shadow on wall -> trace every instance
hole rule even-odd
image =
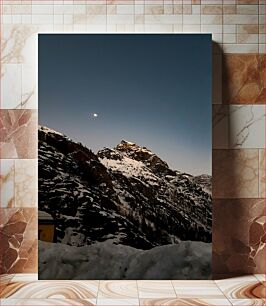
[[[256,273],[265,273],[266,237],[266,211],[263,181],[261,185],[264,192],[259,191],[259,169],[265,173],[264,151],[257,149],[247,149],[235,148],[232,140],[233,136],[230,130],[230,104],[264,104],[264,56],[256,54],[224,54],[218,44],[213,43],[213,138],[213,218],[212,232],[213,236],[212,264],[213,278],[216,279]]]

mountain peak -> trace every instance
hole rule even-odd
[[[155,155],[150,150],[145,147],[142,147],[135,143],[130,141],[125,140],[121,140],[121,142],[114,148],[119,151],[128,153],[131,152],[143,152],[147,153],[151,155],[151,154]]]
[[[170,174],[174,173],[174,171],[170,170],[167,163],[160,158],[154,153],[146,147],[142,147],[135,143],[129,141],[123,140],[113,149],[116,151],[126,154],[128,157],[137,161],[141,161],[142,162],[154,172],[157,173],[161,172],[162,173],[167,174],[165,173]]]
[[[128,146],[136,145],[136,143],[125,140],[122,139],[119,145],[130,145]]]

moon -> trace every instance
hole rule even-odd
[[[92,115],[95,119],[96,117],[97,119],[98,115],[97,113],[93,113]]]

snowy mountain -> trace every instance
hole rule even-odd
[[[144,250],[163,245],[178,243],[182,240],[189,240],[211,242],[211,177],[206,175],[194,176],[170,169],[165,161],[161,160],[158,156],[145,147],[141,147],[134,143],[122,140],[114,149],[104,148],[96,154],[81,144],[73,141],[64,135],[44,127],[39,127],[39,209],[52,215],[56,222],[57,241],[74,246],[90,245],[106,241],[116,244],[128,246],[138,249]]]

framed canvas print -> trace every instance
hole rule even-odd
[[[212,204],[211,187],[211,35],[185,34],[40,34],[38,43],[39,141],[38,153],[39,215],[39,279],[211,279]]]

